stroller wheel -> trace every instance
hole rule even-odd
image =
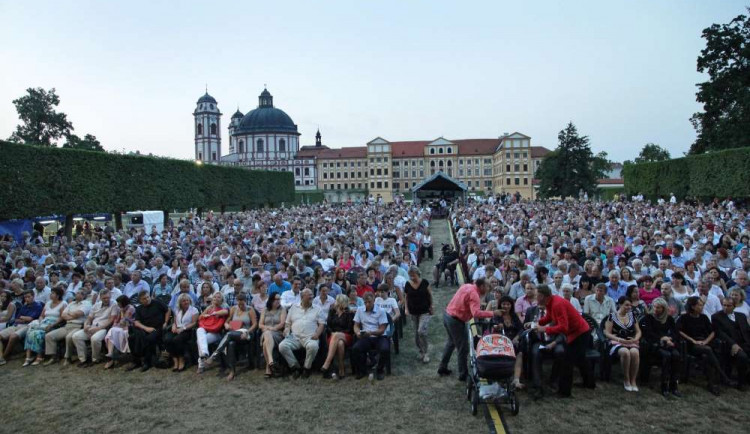
[[[512,414],[515,416],[518,414],[520,408],[520,404],[517,396],[515,392],[510,392],[510,396],[509,398],[510,402],[510,406]]]
[[[471,401],[471,399],[473,387],[472,381],[470,376],[467,376],[467,387],[466,385],[467,391],[467,400]]]
[[[479,399],[479,395],[477,391],[473,391],[471,398],[471,415],[476,416],[478,409]]]

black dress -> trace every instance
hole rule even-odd
[[[416,289],[411,285],[411,281],[407,281],[404,288],[404,292],[406,296],[406,302],[410,315],[421,315],[429,313],[432,302],[431,296],[428,290],[429,284],[428,280],[422,279],[419,285]]]

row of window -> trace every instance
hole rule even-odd
[[[362,189],[363,183],[357,183],[355,188],[355,183],[339,183],[337,184],[324,184],[323,186],[324,190],[339,190],[353,188]],[[388,181],[370,181],[370,189],[388,189],[389,185]],[[480,180],[466,180],[466,185],[473,190],[480,188]],[[511,185],[512,182],[517,186],[521,185],[521,178],[516,177],[512,181],[511,178],[506,178],[506,185]],[[483,181],[485,189],[491,189],[493,184],[493,180],[485,180]],[[403,189],[405,190],[416,186],[417,182],[412,182],[410,187],[409,182],[403,182]],[[401,182],[393,182],[393,190],[401,190]],[[523,178],[523,185],[528,185],[528,178]],[[304,185],[309,185],[306,180]],[[297,181],[297,185],[300,185],[300,181]]]
[[[265,152],[265,145],[264,140],[260,138],[256,140],[256,145],[255,152],[260,153]],[[285,139],[280,139],[278,142],[278,152],[286,152],[286,143]],[[238,153],[246,153],[245,146],[245,142],[241,138],[238,142]]]
[[[343,167],[355,167],[355,163],[352,161],[350,162],[344,161],[342,162],[336,162],[335,165],[336,168]],[[323,168],[328,168],[328,167],[332,168],[334,167],[334,163],[333,162],[329,163],[323,162],[322,165]],[[362,161],[357,161],[356,167],[362,167]],[[366,168],[367,167],[367,163],[365,162],[364,164]]]

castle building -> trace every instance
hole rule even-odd
[[[333,202],[362,199],[369,195],[381,197],[390,202],[396,194],[407,194],[421,181],[439,172],[465,184],[469,193],[481,194],[518,193],[527,198],[535,198],[534,174],[544,156],[550,151],[543,147],[531,145],[531,137],[518,132],[487,139],[447,139],[442,137],[432,140],[410,141],[391,141],[378,137],[363,146],[333,148],[323,145],[320,130],[316,132],[314,145],[300,146],[298,127],[284,111],[274,106],[273,97],[266,88],[259,96],[258,107],[245,114],[238,110],[232,115],[229,127],[229,153],[221,156],[220,119],[221,115],[215,99],[206,93],[198,102],[194,114],[196,126],[195,139],[196,161],[244,167],[252,169],[289,171],[293,173],[296,190],[321,190],[328,200]]]

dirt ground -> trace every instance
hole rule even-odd
[[[200,376],[193,370],[180,373],[154,369],[147,372],[103,371],[101,365],[85,369],[58,366],[21,368],[22,358],[20,354],[0,369],[0,386],[4,404],[0,413],[0,433],[99,432],[159,433],[209,431],[225,433],[258,431],[271,433],[284,432],[336,433],[341,432],[390,433],[488,433],[488,426],[481,409],[477,416],[471,416],[463,385],[454,378],[438,378],[436,370],[445,335],[440,314],[455,290],[444,285],[435,291],[436,314],[430,325],[431,363],[425,365],[417,361],[411,324],[405,327],[400,354],[393,357],[393,374],[381,382],[356,381],[350,376],[341,381],[323,380],[318,374],[308,379],[264,379],[261,371],[239,371],[236,380],[230,383],[215,375],[215,368]],[[656,381],[653,377],[651,387],[642,386],[639,394],[626,393],[616,380],[608,384],[599,383],[595,391],[574,388],[574,400],[561,400],[551,397],[534,403],[525,392],[520,393],[521,411],[517,417],[504,412],[511,433],[627,432],[749,432],[750,395],[726,389],[719,399],[706,392],[701,378],[682,388],[684,399],[666,401],[655,391]],[[448,239],[446,221],[435,221],[432,232],[437,254],[441,242]],[[421,267],[427,278],[432,263],[428,260]],[[455,370],[455,355],[451,367]]]

